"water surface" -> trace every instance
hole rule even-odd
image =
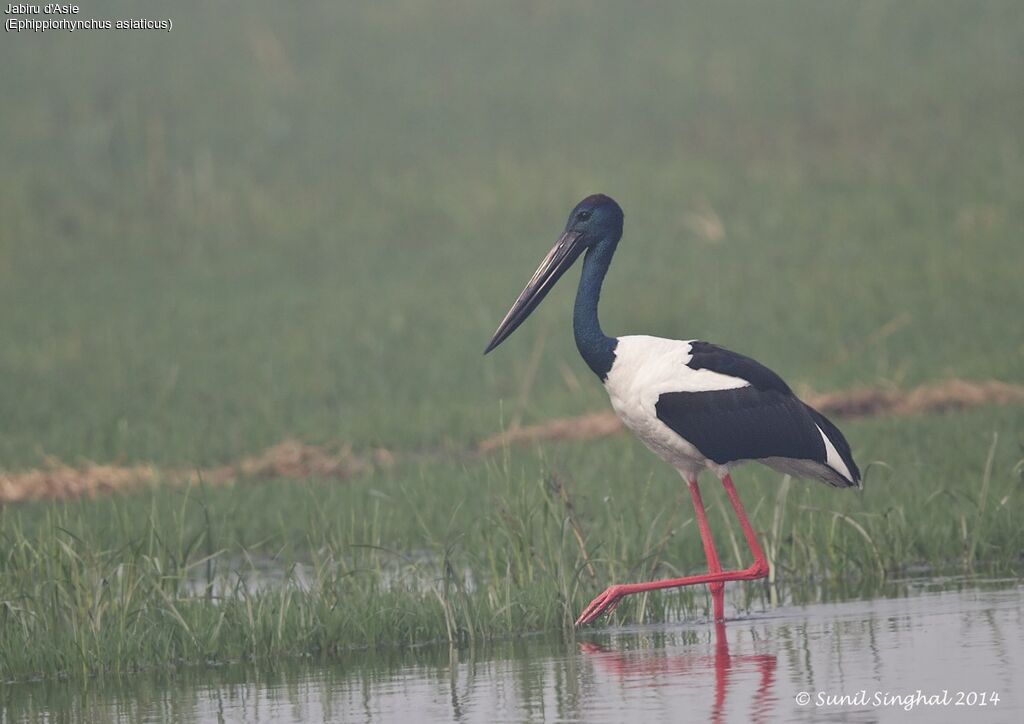
[[[1024,587],[1015,581],[979,585],[947,580],[944,591],[933,586],[904,586],[899,597],[775,608],[715,626],[704,621],[584,632],[572,643],[530,636],[473,651],[437,646],[403,651],[359,653],[331,663],[281,662],[271,668],[234,665],[137,676],[118,682],[12,684],[5,687],[5,722],[293,722],[528,721],[607,722],[635,721],[790,722],[1024,721],[1024,607]]]

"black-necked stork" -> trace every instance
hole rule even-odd
[[[815,479],[840,488],[860,486],[860,473],[844,436],[827,418],[797,398],[780,376],[750,358],[703,341],[682,341],[639,335],[614,338],[603,333],[597,316],[601,287],[622,234],[624,215],[619,205],[608,196],[597,194],[583,199],[572,211],[563,232],[503,319],[486,348],[485,355],[505,340],[529,315],[579,256],[586,253],[574,308],[573,326],[577,348],[590,369],[601,379],[619,418],[649,449],[677,469],[689,488],[709,569],[707,574],[651,582],[613,585],[592,601],[575,622],[581,626],[614,609],[624,596],[639,592],[707,583],[712,594],[715,621],[724,619],[724,582],[767,577],[768,565],[730,477],[730,470],[741,462],[756,461],[793,476]],[[698,487],[698,474],[707,469],[719,476],[755,560],[749,568],[735,571],[722,571]]]

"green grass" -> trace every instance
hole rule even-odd
[[[552,448],[543,456],[519,452],[485,462],[405,466],[343,484],[270,481],[229,488],[155,489],[146,494],[12,509],[2,514],[4,557],[0,571],[2,678],[127,672],[178,662],[265,660],[281,655],[330,654],[357,647],[406,646],[437,640],[468,644],[540,630],[572,637],[572,619],[608,583],[681,575],[703,568],[703,554],[681,483],[671,470],[649,465],[647,453],[626,436],[609,441]],[[776,571],[777,592],[785,599],[873,595],[890,576],[918,575],[925,569],[1015,576],[1024,539],[1019,523],[1021,451],[1010,439],[1022,420],[1018,411],[987,410],[935,419],[862,423],[850,427],[870,442],[886,465],[871,464],[865,493],[841,492],[806,482],[783,483],[768,470],[742,469],[736,479]],[[654,620],[708,615],[706,593],[703,589],[627,600],[613,621]],[[739,567],[749,562],[740,534],[717,484],[704,489],[724,565]],[[771,596],[759,583],[743,587],[734,604],[759,610]],[[571,514],[549,482],[553,473],[564,482],[574,505]],[[257,586],[268,569],[281,575],[272,586]],[[572,520],[581,527],[587,558],[572,532]],[[972,460],[966,449],[992,450]],[[585,566],[589,558],[597,576],[591,580]]]
[[[910,385],[953,375],[1023,381],[1024,94],[1024,9],[1014,3],[646,4],[641,12],[625,4],[582,2],[532,6],[305,5],[301,14],[272,2],[177,9],[174,33],[5,35],[0,54],[8,85],[0,114],[0,470],[36,467],[46,457],[204,466],[242,457],[292,435],[309,442],[460,451],[515,418],[525,423],[602,408],[608,401],[575,352],[569,331],[570,281],[493,357],[481,358],[483,344],[579,198],[597,190],[615,195],[626,210],[626,231],[602,300],[607,331],[709,339],[762,359],[797,388],[840,389],[862,384]],[[605,582],[700,569],[702,556],[677,476],[626,437],[584,444],[547,445],[482,462],[445,458],[398,466],[345,484],[270,482],[5,509],[0,553],[0,678],[122,672],[179,660],[198,662],[452,638],[461,641],[564,626]],[[982,409],[941,417],[844,423],[858,460],[873,464],[862,496],[794,481],[782,498],[777,474],[750,468],[736,480],[788,587],[812,577],[827,591],[869,591],[882,574],[911,564],[1014,574],[1020,569],[1022,413],[1013,409]],[[315,586],[243,592],[216,602],[182,584],[212,566],[247,569],[247,559],[312,565]],[[624,603],[618,621],[701,614],[706,602],[701,591]],[[543,482],[552,471],[566,480],[598,579],[590,580],[561,502]],[[737,562],[719,491],[706,485],[725,558]],[[690,221],[711,207],[726,235],[709,242]],[[393,574],[408,557],[420,577],[392,586]],[[128,4],[95,4],[95,16],[127,12]],[[456,585],[468,569],[476,587]]]

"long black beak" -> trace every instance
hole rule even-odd
[[[485,349],[484,355],[493,350],[517,329],[539,304],[559,279],[572,265],[586,247],[581,241],[582,233],[574,231],[566,231],[560,237],[541,263],[502,321]]]

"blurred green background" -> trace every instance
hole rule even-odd
[[[174,31],[6,33],[0,45],[4,92],[0,121],[0,470],[38,465],[43,455],[184,465],[224,461],[292,436],[400,448],[461,447],[516,419],[528,422],[603,408],[605,395],[576,354],[569,329],[573,275],[493,357],[480,357],[484,343],[581,196],[598,191],[614,195],[626,211],[626,231],[602,301],[607,331],[708,339],[759,358],[801,389],[830,390],[865,384],[910,385],[951,375],[1020,381],[1024,375],[1024,123],[1024,6],[1014,2],[715,3],[509,2],[276,3],[255,2],[87,3],[80,17],[173,16]]]
[[[575,272],[493,356],[482,347],[580,198],[595,191],[613,195],[626,210],[626,229],[602,298],[607,332],[707,339],[760,359],[801,391],[876,386],[905,389],[954,377],[1024,383],[1024,9],[1020,2],[302,2],[109,3],[88,1],[79,17],[174,17],[174,31],[4,33],[0,51],[0,472],[39,467],[50,457],[189,469],[236,460],[292,436],[308,443],[390,448],[397,459],[341,482],[326,476],[240,481],[236,486],[142,486],[134,494],[0,506],[0,680],[122,674],[148,667],[338,653],[349,647],[480,641],[537,631],[572,637],[576,615],[605,585],[703,571],[706,564],[679,477],[628,435],[569,444],[545,442],[483,458],[460,454],[504,427],[609,408],[605,394],[576,353],[569,324]],[[735,476],[776,577],[772,586],[734,586],[730,615],[789,601],[904,594],[892,578],[1019,574],[1024,548],[1024,407],[986,407],[946,414],[839,421],[867,478],[862,494],[795,481],[753,464]],[[629,600],[609,620],[651,622],[709,615],[703,588]],[[719,485],[703,485],[724,567],[750,563]]]

